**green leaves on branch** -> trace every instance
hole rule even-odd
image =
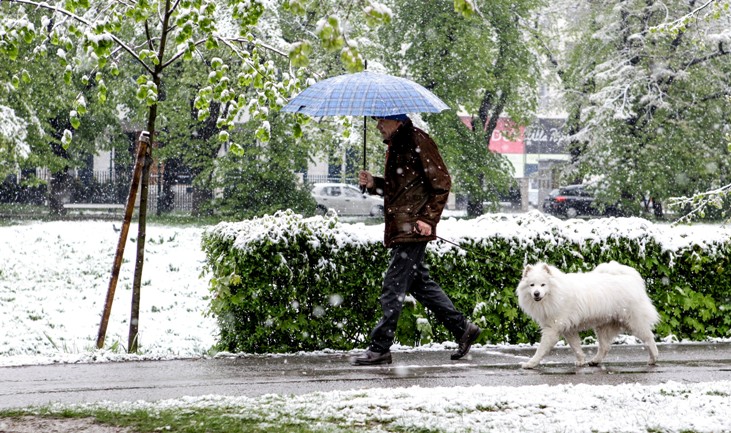
[[[143,49],[138,53],[139,59],[143,61],[149,58],[152,62],[154,65],[158,65],[160,62],[158,56],[156,55],[158,54],[153,51],[147,49]]]
[[[84,41],[84,48],[93,52],[97,56],[97,61],[105,63],[107,58],[111,55],[112,48],[114,47],[115,43],[110,34],[104,34],[98,36],[88,35]],[[104,67],[102,63],[101,67]]]
[[[306,9],[300,0],[285,0],[283,4],[283,8],[288,11],[297,16],[302,16],[306,14]]]
[[[225,131],[220,131],[218,135],[218,139],[219,141],[224,143],[229,141],[229,132],[224,130]]]
[[[200,122],[207,119],[210,113],[210,104],[212,100],[213,91],[212,87],[208,86],[200,89],[194,101],[194,108],[199,111],[197,117]]]
[[[216,18],[215,19],[216,5],[214,2],[207,2],[204,6],[202,1],[197,0],[195,1],[185,1],[181,3],[175,22],[178,32],[175,37],[175,42],[179,45],[184,45],[189,41],[194,40],[196,34],[202,34],[209,35],[206,45],[208,49],[217,44],[210,36],[214,33]],[[191,46],[188,48],[188,52],[192,58]]]
[[[345,42],[344,41],[343,32],[341,27],[339,18],[334,16],[330,16],[320,20],[317,24],[316,35],[320,38],[321,44],[327,51],[336,51],[342,48]]]
[[[310,62],[309,57],[312,52],[312,47],[309,41],[301,41],[293,44],[292,45],[288,54],[289,59],[293,66],[298,67],[304,67],[308,66]]]
[[[86,100],[83,95],[79,95],[75,100],[73,104],[73,109],[69,113],[69,120],[71,125],[74,129],[78,129],[82,125],[79,117],[85,115],[87,112],[87,105]]]
[[[69,113],[69,120],[71,124],[71,125],[74,129],[78,129],[80,125],[80,120],[79,120],[77,111],[73,110]]]
[[[224,63],[222,59],[216,57],[211,60],[211,67],[213,70],[209,73],[208,80],[209,84],[213,86],[211,94],[212,98],[223,103],[227,103],[234,99],[235,95],[230,89],[229,84],[229,79],[228,74],[229,70],[229,66]]]
[[[156,84],[145,75],[141,75],[137,80],[138,88],[136,93],[136,97],[139,102],[145,103],[148,107],[157,104],[158,96],[158,89]]]
[[[471,17],[476,11],[476,7],[473,0],[454,0],[454,8],[455,12],[462,14],[466,18]]]
[[[72,69],[70,65],[67,65],[64,72],[63,76],[64,82],[66,85],[70,85],[72,81]]]
[[[333,52],[341,50],[340,57],[342,64],[348,72],[357,72],[364,70],[364,61],[357,44],[353,40],[349,41],[343,29],[343,25],[340,18],[334,15],[329,15],[318,21],[314,32],[323,48],[327,51]],[[362,9],[364,21],[368,27],[374,28],[391,22],[393,14],[390,8],[383,4],[372,0],[366,0],[366,6]],[[310,56],[313,51],[310,41],[300,41],[291,45],[288,55],[293,67],[305,67],[310,65]],[[286,0],[282,8],[296,16],[305,16],[308,12],[305,2],[301,0]]]
[[[366,20],[366,24],[370,27],[376,27],[385,24],[389,24],[391,21],[392,13],[391,9],[384,5],[376,2],[371,2],[371,4],[364,9],[365,16]]]
[[[19,49],[18,44],[12,41],[0,40],[0,54],[6,56],[13,61],[16,60],[19,53]]]
[[[265,8],[261,0],[239,0],[234,2],[233,7],[233,18],[239,21],[239,22],[244,28],[256,25],[260,17],[264,13]]]
[[[261,125],[256,131],[255,135],[256,135],[257,139],[263,142],[267,142],[270,141],[271,137],[271,129],[270,125],[268,121],[264,121]]]
[[[84,116],[87,112],[87,106],[86,99],[82,96],[84,95],[80,95],[74,102],[74,110],[79,113],[78,114]]]
[[[104,80],[102,79],[98,79],[97,82],[97,89],[98,91],[97,96],[100,102],[104,103],[107,99],[107,90],[108,90]]]
[[[350,72],[357,72],[364,69],[364,62],[356,43],[345,44],[345,39],[339,18],[335,16],[330,16],[319,20],[315,33],[319,37],[322,47],[329,51],[334,51],[341,50],[341,60],[346,69]],[[366,15],[372,17],[377,14],[379,22],[385,20],[390,20],[390,16],[382,12],[377,12],[373,9],[371,13]],[[302,59],[310,53],[300,50],[298,59],[299,63],[303,63],[306,59]],[[373,19],[374,24],[377,21]]]
[[[356,46],[352,45],[347,45],[341,52],[341,60],[345,67],[347,71],[352,73],[362,71],[364,68],[364,60]]]
[[[30,84],[31,81],[30,74],[24,69],[20,71],[20,77],[16,73],[10,79],[10,83],[16,90],[20,87],[20,83],[26,84]]]
[[[73,137],[73,133],[70,130],[66,129],[63,133],[61,140],[62,145],[64,149],[68,149],[71,143]]]
[[[127,17],[133,19],[136,23],[140,23],[146,20],[155,13],[148,0],[140,0],[134,3],[133,2],[133,7],[126,9],[124,13]]]
[[[64,8],[69,11],[69,12],[74,13],[76,12],[77,8],[88,8],[89,6],[89,0],[65,0],[64,4]]]
[[[31,22],[26,19],[18,19],[16,20],[7,20],[0,29],[0,54],[6,56],[12,60],[17,60],[19,53],[21,43],[30,44],[35,38],[36,34],[35,27]]]

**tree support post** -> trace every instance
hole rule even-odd
[[[131,221],[142,171],[144,165],[150,138],[148,131],[142,131],[138,139],[136,160],[128,197],[125,209],[125,213],[112,270],[105,303],[97,339],[97,349],[103,349],[110,314],[123,257],[126,242],[129,230],[129,226]]]

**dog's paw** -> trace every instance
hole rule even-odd
[[[582,367],[587,365],[587,363],[586,361],[582,359],[583,360],[576,360],[575,362],[575,366],[578,367]]]
[[[536,363],[528,362],[522,362],[524,363],[520,363],[520,365],[522,369],[531,369],[535,368],[537,364]]]

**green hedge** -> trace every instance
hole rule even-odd
[[[731,305],[731,232],[721,228],[698,230],[693,227],[658,225],[636,218],[561,221],[537,212],[514,215],[486,215],[473,220],[444,219],[437,230],[440,236],[460,244],[460,248],[443,241],[431,242],[427,252],[431,273],[459,308],[484,329],[480,343],[534,343],[539,337],[538,327],[519,309],[514,291],[525,264],[544,260],[567,272],[588,270],[611,259],[636,268],[646,280],[648,291],[662,318],[655,331],[658,338],[670,336],[694,340],[730,336],[731,317],[727,313]],[[203,235],[203,248],[207,256],[206,270],[210,273],[211,311],[220,325],[219,350],[261,353],[364,347],[370,331],[380,317],[379,298],[383,273],[387,265],[388,252],[381,244],[383,225],[345,224],[334,218],[322,217],[304,218],[289,211],[244,222],[218,224]],[[397,342],[410,346],[433,341],[448,341],[452,338],[421,306],[412,301],[406,303],[397,332]]]

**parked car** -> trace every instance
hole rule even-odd
[[[555,216],[569,218],[575,218],[581,216],[620,216],[622,211],[616,206],[606,206],[602,212],[595,203],[595,197],[591,185],[584,184],[567,186],[552,190],[544,200],[542,207],[544,212]]]
[[[384,205],[382,197],[362,193],[358,187],[342,183],[315,183],[312,192],[312,194],[317,203],[316,210],[318,214],[322,214],[326,213],[328,209],[334,209],[338,215],[363,215],[378,216],[383,215]]]

